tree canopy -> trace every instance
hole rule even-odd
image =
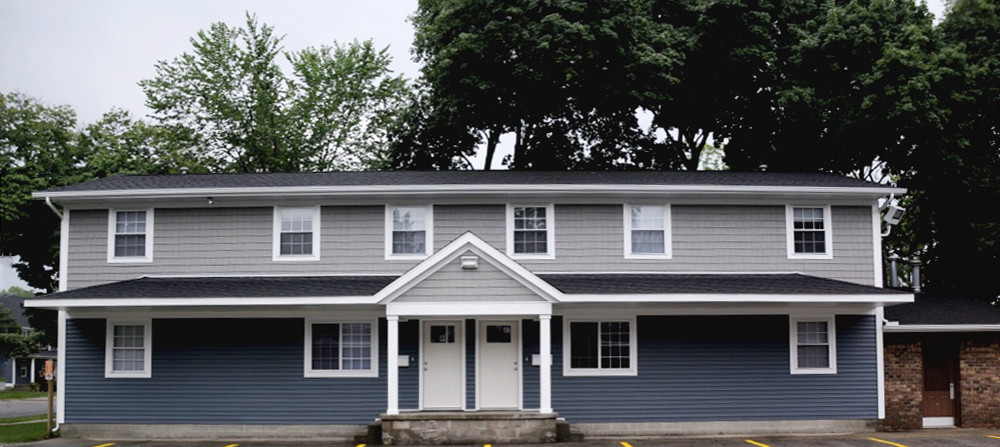
[[[174,59],[157,63],[155,78],[140,81],[156,124],[190,139],[190,144],[202,152],[210,170],[228,172],[284,172],[371,169],[385,167],[388,159],[388,132],[395,124],[408,100],[409,87],[403,76],[394,76],[388,66],[391,60],[385,49],[377,50],[371,40],[285,52],[273,29],[248,12],[245,27],[232,27],[220,21],[191,39],[193,50]],[[292,68],[290,76],[282,70],[280,57]]]

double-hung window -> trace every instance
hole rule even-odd
[[[305,363],[305,377],[378,377],[378,353],[377,324],[375,320],[339,321],[314,321],[306,320],[304,353]]]
[[[637,375],[635,319],[613,320],[568,320],[564,325],[564,375]]]
[[[832,244],[831,211],[829,206],[796,206],[788,205],[786,209],[787,250],[789,258],[814,259],[832,259]]]
[[[108,253],[107,262],[120,263],[143,262],[152,262],[153,240],[153,209],[137,210],[119,210],[111,209],[109,215]]]
[[[624,206],[625,215],[624,223],[625,257],[637,259],[662,259],[671,258],[670,205],[629,205]]]
[[[521,258],[541,258],[550,259],[554,258],[555,248],[553,221],[554,210],[552,205],[507,205],[507,251],[510,256]]]
[[[105,376],[109,378],[151,378],[151,359],[152,333],[151,320],[140,320],[138,321],[108,321],[106,331],[106,345]]]
[[[834,317],[824,318],[798,318],[792,317],[790,321],[790,363],[792,374],[836,374],[836,352],[835,321]]]
[[[401,259],[424,258],[432,252],[433,246],[433,206],[386,206],[386,259]]]
[[[274,261],[311,261],[320,259],[320,207],[274,207],[274,224],[273,257]]]

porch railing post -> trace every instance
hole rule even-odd
[[[398,370],[399,340],[398,332],[399,320],[399,316],[387,316],[387,400],[387,407],[386,414],[393,415],[399,414],[398,395]]]
[[[539,335],[540,359],[540,413],[553,413],[551,401],[551,369],[552,365],[551,350],[551,315],[539,315],[540,331]]]

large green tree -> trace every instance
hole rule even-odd
[[[908,160],[908,169],[900,175],[900,183],[911,188],[912,192],[904,199],[909,212],[905,226],[889,238],[889,247],[902,255],[919,254],[925,263],[924,274],[931,290],[949,290],[993,300],[1000,298],[1000,286],[993,278],[1000,269],[1000,223],[995,204],[1000,203],[1000,5],[994,0],[957,0],[951,5],[946,16],[938,27],[942,45],[936,59],[940,75],[934,86],[945,114],[944,128],[935,144],[915,148]]]
[[[448,160],[459,160],[475,152],[480,143],[485,147],[485,169],[491,167],[501,135],[510,135],[513,142],[513,156],[505,162],[509,168],[526,169],[611,168],[628,161],[629,149],[648,143],[648,136],[638,125],[634,111],[649,92],[645,87],[673,83],[671,67],[679,61],[674,45],[681,38],[670,23],[653,21],[648,2],[636,0],[623,1],[523,0],[518,1],[466,0],[449,2],[421,1],[412,19],[416,29],[414,57],[423,64],[422,73],[426,88],[424,108],[435,114],[422,124],[413,126],[398,140],[397,151],[444,151],[445,155],[397,155],[400,167],[429,168]],[[458,150],[409,144],[413,141],[451,141],[463,144]]]
[[[193,50],[171,61],[159,61],[155,77],[140,82],[157,124],[176,131],[184,131],[205,154],[213,171],[284,172],[380,168],[387,164],[388,133],[400,117],[409,95],[407,83],[402,77],[393,75],[388,66],[391,60],[385,49],[377,50],[370,41],[285,52],[274,29],[247,13],[245,27],[235,27],[217,22],[191,39]],[[291,75],[282,72],[279,58],[285,58],[291,67]]]

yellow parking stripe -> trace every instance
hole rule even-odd
[[[492,444],[484,444],[484,447],[492,447]]]
[[[240,444],[230,444],[223,447],[238,447],[239,445]],[[363,447],[364,445],[365,444],[360,445]]]
[[[771,446],[748,439],[746,439],[745,442],[759,447],[769,447]]]
[[[988,437],[996,439],[1000,439],[1000,436],[992,435],[985,435]]]
[[[93,446],[94,447],[109,447],[115,445],[114,443],[107,443],[105,444],[104,444]]]
[[[620,444],[623,447],[633,447],[630,443],[623,441],[621,441]]]
[[[896,447],[908,447],[905,445],[901,444],[876,438],[872,437],[867,438],[872,441],[881,443],[889,445]]]
[[[366,444],[362,443],[363,444],[359,444],[355,447],[366,447]],[[231,446],[225,446],[228,447],[234,447],[239,444],[235,444]]]

